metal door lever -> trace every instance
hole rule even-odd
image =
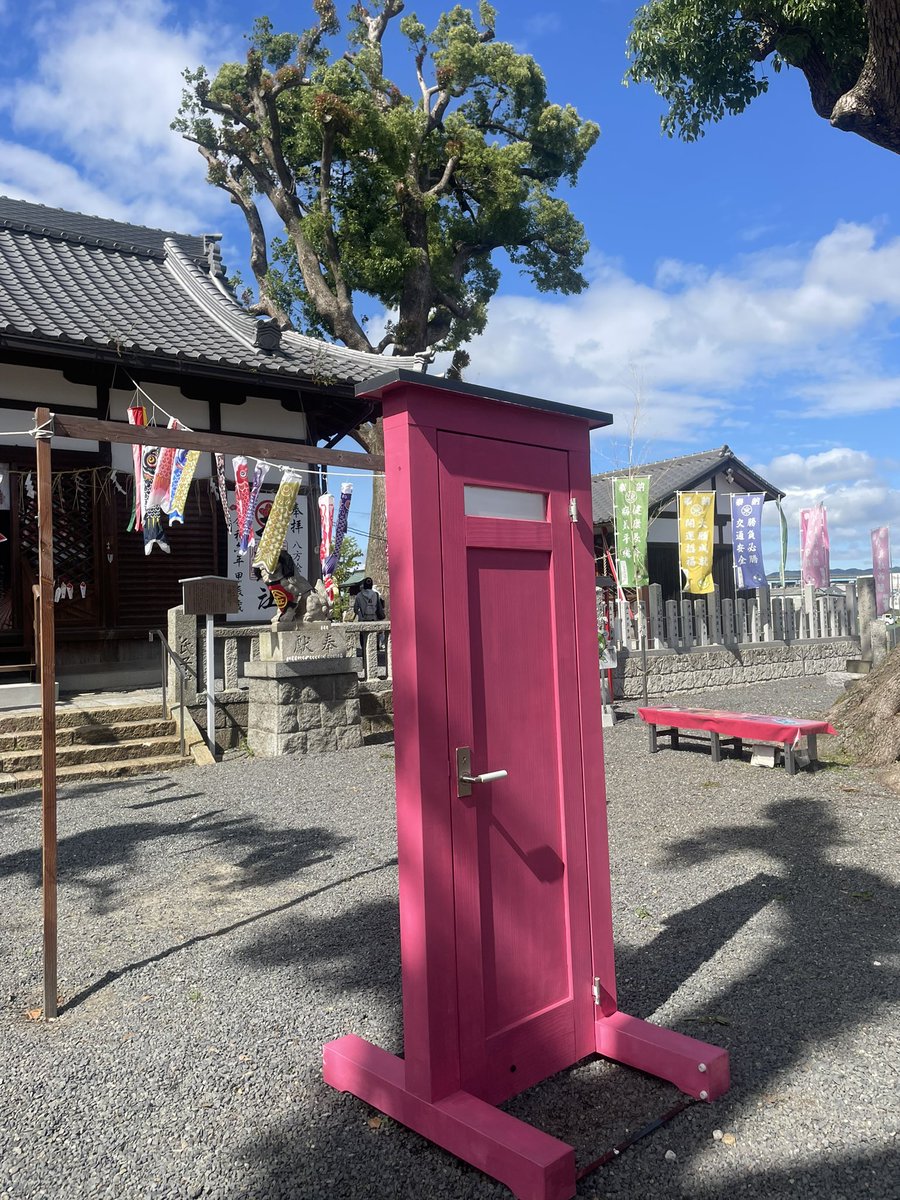
[[[471,774],[471,752],[469,747],[459,747],[456,752],[457,782],[457,794],[460,798],[472,795],[472,784],[484,784],[507,777],[508,773],[506,770],[487,772],[477,775]]]
[[[506,770],[497,770],[499,771],[488,772],[477,775],[464,775],[460,776],[461,781],[472,784],[475,783],[486,783],[503,778],[507,777],[508,773]]]

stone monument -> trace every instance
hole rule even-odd
[[[350,652],[348,631],[328,620],[329,606],[320,580],[306,595],[303,619],[285,620],[285,610],[281,609],[266,630],[259,632],[259,660],[245,663],[244,674],[249,681],[248,746],[257,756],[272,757],[288,753],[315,753],[360,747],[362,743],[356,655]]]

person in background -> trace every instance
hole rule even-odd
[[[360,590],[354,599],[354,613],[358,621],[369,621],[384,620],[385,612],[383,599],[378,591],[374,588],[373,581],[370,577],[366,577]]]

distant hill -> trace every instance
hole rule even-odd
[[[862,575],[872,575],[872,568],[850,568],[830,567],[830,573],[832,580],[849,579],[854,579]],[[800,570],[785,570],[785,582],[800,583]],[[766,579],[772,582],[780,582],[781,576],[779,571],[767,573]],[[899,571],[900,567],[892,567],[891,571]]]

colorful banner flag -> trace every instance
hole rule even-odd
[[[766,578],[761,545],[763,504],[765,500],[765,493],[731,494],[732,543],[736,576],[736,586],[740,589],[756,589],[768,586]]]
[[[216,451],[215,456],[216,475],[219,495],[227,531],[230,539],[235,536],[235,532],[231,509],[228,498],[224,455]]]
[[[138,444],[133,444],[134,490],[133,512],[128,531],[135,530],[142,531],[143,493],[143,478],[141,465],[142,455],[142,447]],[[145,407],[137,405],[127,408],[128,423],[138,426],[146,426],[146,411]]]
[[[184,511],[186,506],[189,490],[200,455],[200,451],[190,451],[178,450],[173,469],[170,495],[168,501],[168,509],[164,504],[164,510],[168,512],[170,524],[184,522]]]
[[[143,446],[141,462],[143,480],[142,514],[144,545],[145,555],[150,555],[154,547],[170,554],[170,547],[162,521],[162,512],[159,505],[149,505],[149,498],[158,461],[159,447],[153,446]]]
[[[253,566],[263,568],[270,574],[274,573],[282,550],[285,544],[290,519],[294,509],[301,482],[299,474],[288,470],[283,477],[268,515],[258,546]]]
[[[239,552],[242,556],[255,541],[254,524],[254,516],[259,497],[261,487],[269,469],[269,464],[262,461],[257,461],[247,503],[247,507],[240,530]]]
[[[342,484],[337,518],[335,528],[333,548],[324,565],[325,576],[332,576],[336,569],[342,544],[347,532],[350,505],[352,497],[352,483],[346,482]]]
[[[167,511],[166,507],[169,496],[173,469],[176,456],[178,452],[175,447],[164,447],[159,450],[157,462],[147,502],[148,509],[158,507],[163,511]],[[183,425],[176,418],[170,418],[168,422],[168,429],[184,429]]]
[[[891,608],[891,558],[889,528],[885,526],[871,531],[871,539],[876,601],[876,615],[880,616]]]
[[[614,479],[613,486],[616,555],[619,584],[623,587],[646,587],[649,583],[647,564],[648,510],[650,476],[629,476]]]
[[[239,555],[237,538],[228,537],[227,575],[238,583],[239,612],[227,615],[228,622],[240,624],[271,619],[277,607],[272,590],[249,563],[247,557]],[[305,500],[296,504],[289,518],[285,549],[294,560],[296,574],[309,577],[308,507]],[[261,540],[277,493],[277,485],[265,482],[261,488],[253,519],[254,532],[257,543]],[[225,501],[230,515],[234,515],[235,507],[233,491],[229,485]]]
[[[780,578],[781,586],[784,587],[786,582],[786,568],[788,549],[788,526],[787,519],[783,510],[781,499],[776,497],[775,501],[780,523]]]
[[[680,567],[684,577],[683,590],[693,594],[713,594],[715,589],[712,573],[713,557],[713,539],[716,492],[701,492],[678,492],[677,497],[679,549]]]
[[[830,584],[830,545],[828,536],[826,510],[823,504],[819,503],[812,508],[800,510],[800,538],[801,584],[826,589]]]
[[[234,488],[236,511],[236,534],[239,544],[244,528],[249,500],[250,489],[247,459],[243,456],[235,456],[232,460],[235,482]]]
[[[329,582],[331,578],[326,569],[327,562],[334,551],[334,495],[326,492],[319,496],[319,505],[321,534],[319,555],[322,578],[329,601],[333,601],[333,582],[331,595],[329,592]]]

